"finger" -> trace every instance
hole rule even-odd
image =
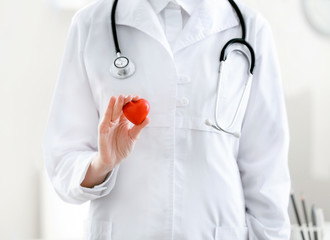
[[[126,96],[124,101],[124,105],[131,101],[132,101],[133,96],[131,95],[127,95],[129,96]]]
[[[133,101],[137,101],[142,98],[138,95],[135,95],[132,100]]]
[[[136,140],[138,137],[143,128],[150,123],[150,118],[147,117],[140,125],[135,125],[130,129],[128,133],[131,139]]]
[[[114,106],[116,101],[116,97],[115,96],[111,96],[111,97],[108,104],[106,111],[104,115],[104,117],[103,121],[107,122],[111,122]]]
[[[121,113],[124,101],[124,96],[122,95],[120,95],[117,100],[115,104],[112,116],[112,121],[116,121],[119,117]]]
[[[129,121],[124,114],[121,114],[120,119],[120,124],[127,124],[127,126],[130,122]]]

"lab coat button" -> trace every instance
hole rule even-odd
[[[182,98],[178,100],[177,101],[177,106],[187,106],[189,103],[189,99],[185,97]]]
[[[185,75],[181,75],[179,78],[179,81],[177,81],[181,84],[187,83],[191,82],[191,80],[189,76]]]

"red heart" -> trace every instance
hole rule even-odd
[[[139,99],[139,100],[126,103],[123,107],[123,112],[127,119],[134,124],[137,125],[141,124],[144,121],[148,114],[150,109],[150,106],[148,102],[144,99]]]

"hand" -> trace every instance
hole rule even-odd
[[[131,153],[141,131],[150,121],[148,117],[139,125],[135,125],[131,128],[128,127],[130,123],[125,116],[122,111],[123,106],[130,101],[136,101],[140,99],[140,97],[130,95],[126,97],[120,95],[117,99],[113,96],[110,98],[108,106],[103,118],[98,127],[98,142],[99,152],[93,160],[87,172],[84,180],[81,185],[85,187],[92,187],[103,182],[107,174],[112,171],[112,169]]]
[[[100,160],[106,171],[110,172],[119,162],[128,156],[128,155],[133,149],[133,147],[142,129],[150,122],[150,118],[146,118],[140,125],[134,125],[130,130],[129,127],[130,123],[125,116],[122,111],[123,106],[127,103],[131,101],[136,101],[140,99],[139,95],[134,97],[132,95],[125,97],[121,94],[116,101],[116,97],[112,96],[110,99],[108,107],[106,111],[103,119],[99,126],[99,148]]]

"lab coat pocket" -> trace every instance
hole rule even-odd
[[[246,227],[233,227],[217,226],[215,232],[215,240],[248,240],[248,228]]]
[[[232,52],[230,57],[226,61],[222,63],[222,66],[220,70],[220,77],[218,80],[218,101],[216,117],[217,117],[219,126],[225,130],[240,135],[241,129],[249,99],[252,83],[252,76],[249,71],[249,65],[247,60],[242,53],[238,52],[239,53]]]
[[[110,221],[95,221],[95,220],[89,222],[87,228],[87,240],[111,240],[112,226],[112,222]]]

